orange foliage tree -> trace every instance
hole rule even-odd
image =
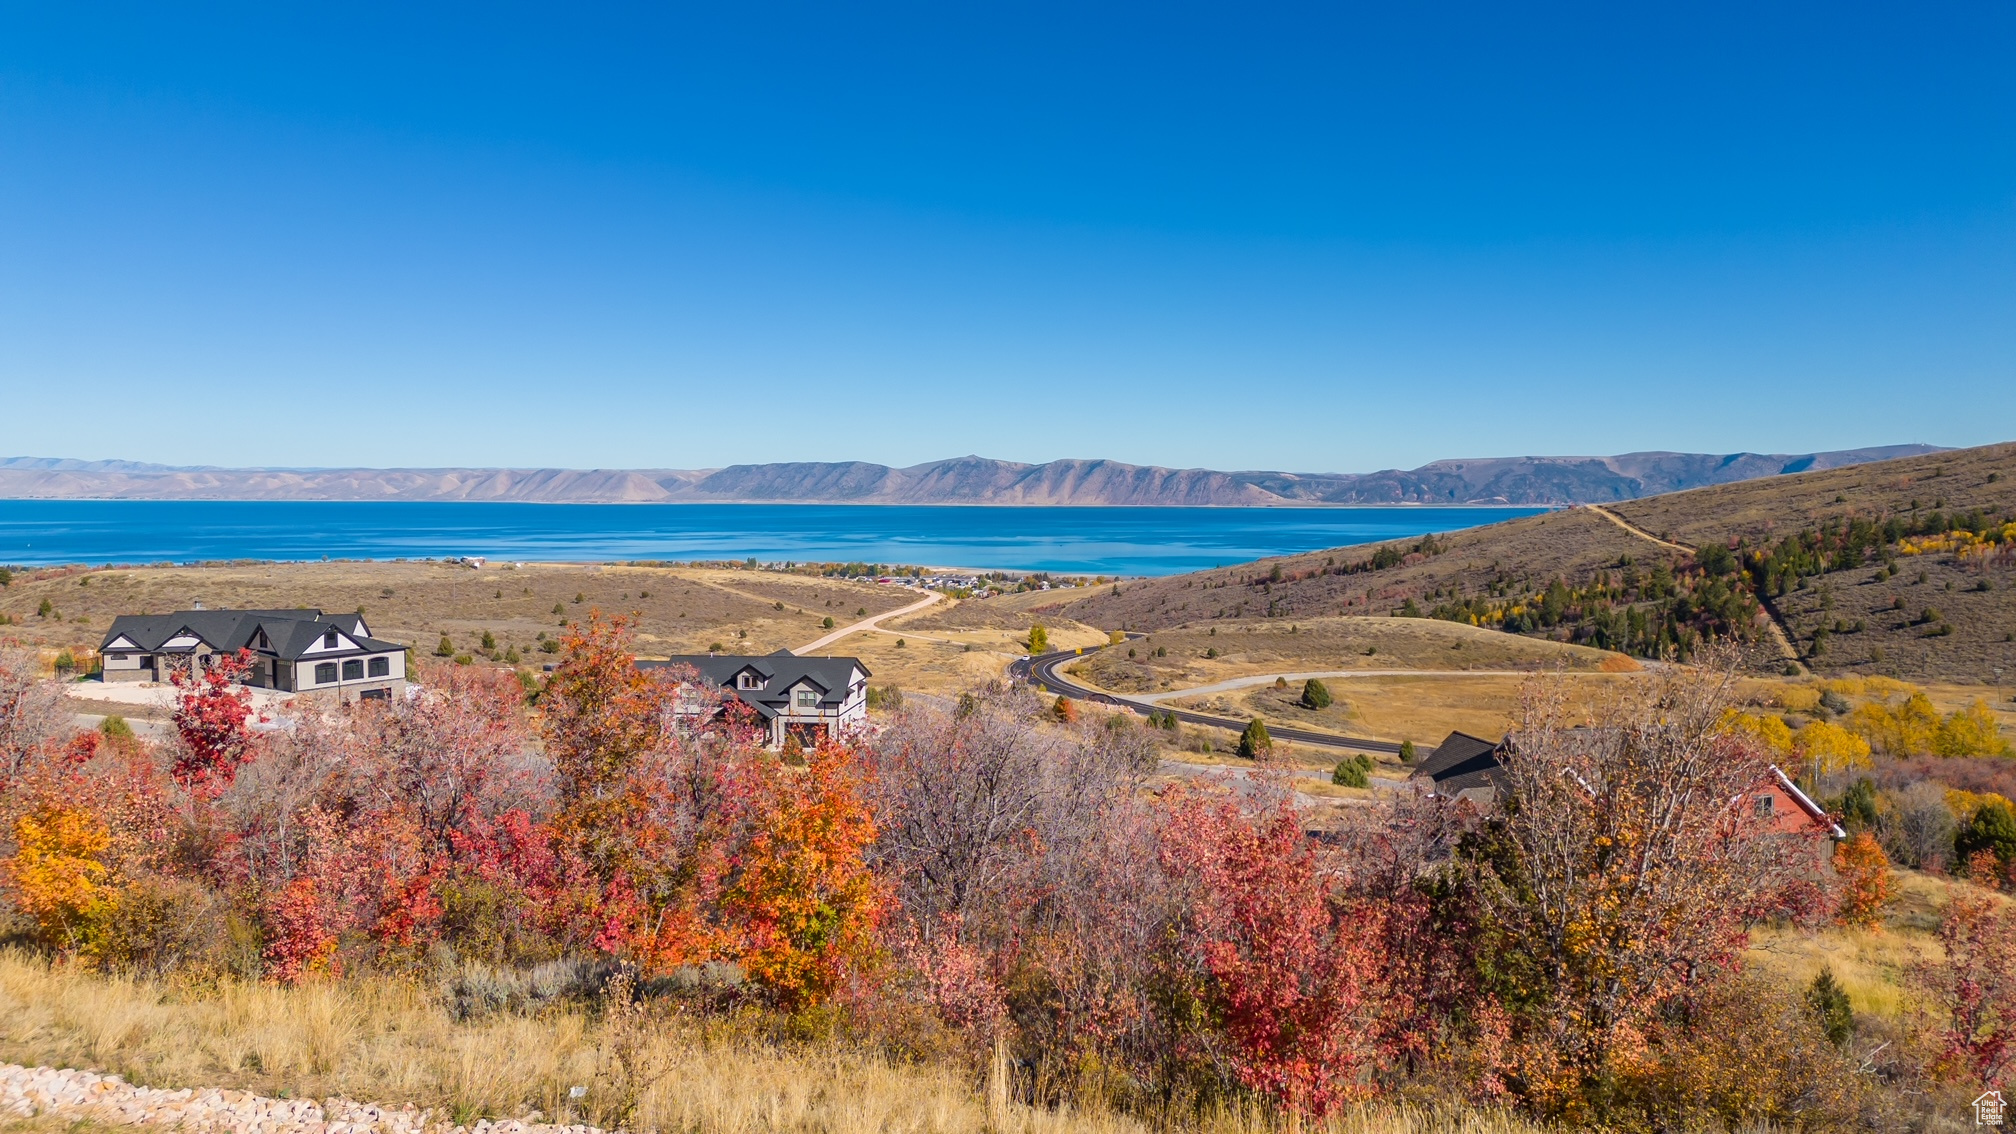
[[[1834,853],[1834,867],[1840,883],[1840,898],[1835,917],[1840,924],[1864,928],[1880,928],[1884,909],[1896,899],[1897,884],[1888,859],[1874,835],[1866,830],[1836,845]]]

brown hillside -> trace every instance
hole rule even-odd
[[[1885,516],[1914,510],[1938,509],[1950,512],[1977,509],[2002,515],[2016,513],[2016,442],[1677,492],[1607,506],[1609,510],[1639,526],[1682,543],[1698,545],[1712,538],[1757,540],[1812,526],[1828,518]]]
[[[1858,520],[1922,523],[1975,512],[1995,521],[2016,519],[2016,443],[1692,490],[1596,509],[1576,509],[1523,518],[1438,538],[1332,550],[1180,576],[1128,583],[1050,604],[1052,612],[1088,625],[1149,631],[1214,620],[1396,614],[1407,609],[1488,624],[1500,619],[1522,632],[1651,654],[1719,632],[1753,640],[1759,665],[1782,665],[1764,611],[1774,609],[1796,652],[1815,670],[1994,684],[2016,682],[2016,549],[2004,541],[1995,554],[1905,553],[1896,541],[1868,549],[1848,570],[1813,569],[1783,594],[1760,595],[1752,573],[1702,571],[1687,548],[1719,543],[1753,557],[1788,537]],[[1546,590],[1557,580],[1565,587],[1544,623],[1534,617]],[[1617,635],[1628,618],[1640,619],[1639,637],[1621,644]],[[1662,568],[1674,572],[1663,593],[1643,577]]]
[[[1512,520],[1436,538],[1442,553],[1428,556],[1410,550],[1418,541],[1330,550],[1166,578],[1125,583],[1053,607],[1068,617],[1091,625],[1149,631],[1205,619],[1271,617],[1294,619],[1341,615],[1393,614],[1409,597],[1423,603],[1439,592],[1476,593],[1504,576],[1538,587],[1557,577],[1578,583],[1630,556],[1640,565],[1662,560],[1678,565],[1691,557],[1633,535],[1593,510],[1574,509]],[[1348,574],[1321,573],[1364,560],[1380,545],[1406,552],[1404,562],[1391,567]],[[1278,582],[1271,577],[1276,566],[1282,575]]]

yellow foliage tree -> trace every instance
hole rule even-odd
[[[1847,718],[1847,728],[1865,739],[1877,750],[1890,755],[1918,755],[1930,752],[1942,722],[1931,702],[1922,692],[1913,691],[1897,704],[1871,702],[1858,706]]]
[[[1790,756],[1794,751],[1794,737],[1791,729],[1782,718],[1774,715],[1755,715],[1746,713],[1732,712],[1725,722],[1730,732],[1753,739],[1777,757]]]
[[[107,824],[85,809],[48,802],[18,817],[13,829],[17,852],[1,864],[13,888],[19,909],[35,921],[45,941],[55,947],[73,947],[90,925],[108,914],[114,893],[108,882],[109,868],[103,858],[113,842]]]
[[[1867,740],[1832,722],[1815,720],[1801,727],[1793,737],[1795,749],[1816,773],[1823,774],[1868,768],[1871,763],[1871,746]]]
[[[2000,733],[1997,721],[1984,701],[1976,700],[1968,708],[1949,714],[1936,730],[1931,747],[1932,753],[1944,757],[1998,756],[2010,753],[2010,744]]]
[[[1978,793],[1949,788],[1945,793],[1945,800],[1957,823],[1963,827],[1971,822],[1975,814],[1981,807],[1995,803],[2016,809],[2016,803],[1996,792]]]

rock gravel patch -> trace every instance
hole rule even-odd
[[[243,1091],[211,1088],[170,1090],[132,1085],[116,1075],[80,1070],[0,1064],[0,1119],[48,1117],[71,1121],[87,1120],[108,1125],[164,1125],[186,1130],[257,1134],[605,1134],[598,1127],[542,1123],[535,1114],[526,1118],[455,1123],[436,1110],[376,1105],[338,1098],[322,1100],[270,1098]]]

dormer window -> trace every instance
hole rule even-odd
[[[325,633],[323,637],[322,644],[323,648],[332,649],[337,647],[339,640],[339,636],[337,632],[332,630]]]
[[[810,689],[797,689],[795,693],[795,707],[801,711],[812,711],[817,709],[819,698],[818,691]]]
[[[756,674],[749,672],[744,672],[738,676],[737,688],[744,690],[753,690],[762,688],[763,680]]]

